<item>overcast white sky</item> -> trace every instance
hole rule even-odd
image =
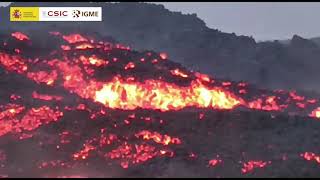
[[[260,2],[157,2],[157,4],[162,4],[171,11],[180,11],[183,13],[195,13],[206,22],[207,26],[213,28],[218,29],[224,32],[234,32],[238,35],[245,35],[252,36],[257,40],[287,39],[292,37],[295,34],[308,38],[320,36],[320,25],[319,21],[320,17],[320,2]]]
[[[193,2],[186,2],[182,3],[176,2],[164,2],[163,4],[169,9],[175,11],[180,11],[186,13],[195,13],[206,22],[207,26],[218,29],[225,32],[234,32],[239,35],[252,35],[255,39],[260,40],[283,39],[291,38],[295,34],[308,38],[320,36],[320,23],[318,23],[320,19],[320,2],[298,3],[300,2],[203,2],[199,3]]]
[[[0,2],[0,6],[6,6],[10,3],[7,2]]]

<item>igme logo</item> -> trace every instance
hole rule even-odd
[[[74,18],[78,18],[80,15],[80,11],[78,10],[74,10],[73,12],[73,16]]]
[[[97,11],[86,11],[74,10],[72,14],[73,14],[73,18],[86,17],[99,17],[98,13],[99,15],[99,12]]]

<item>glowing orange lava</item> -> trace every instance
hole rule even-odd
[[[120,164],[124,169],[128,168],[130,164],[135,164],[144,162],[160,154],[159,151],[156,151],[156,148],[153,146],[141,144],[142,145],[130,145],[126,143],[113,150],[105,155],[107,158],[114,159],[120,159]]]
[[[306,152],[302,154],[299,155],[302,157],[306,160],[309,161],[314,161],[320,164],[320,156],[315,154],[315,153],[310,152]]]
[[[187,76],[188,78],[188,75],[182,72],[178,69],[174,69],[176,70],[171,70],[171,73],[174,75],[186,78]]]
[[[29,131],[33,130],[37,128],[41,125],[43,124],[47,124],[53,121],[57,121],[59,118],[63,116],[63,113],[59,111],[55,111],[50,108],[46,106],[44,106],[37,108],[32,108],[26,112],[22,118],[18,118],[17,115],[20,115],[25,109],[25,107],[13,104],[9,104],[4,111],[0,112],[0,136],[2,136],[8,133],[14,133],[21,132],[25,130]]]
[[[57,72],[58,71],[53,70],[53,71],[49,73],[45,71],[33,72],[28,72],[27,75],[28,78],[33,80],[38,83],[44,83],[50,86],[53,85],[56,80],[58,75]]]
[[[312,111],[310,115],[312,117],[320,118],[320,107],[318,107],[318,108]]]
[[[218,159],[213,159],[209,161],[208,166],[213,167],[217,166],[218,164],[222,162],[222,160]]]
[[[288,93],[287,101],[285,102],[275,93],[287,93],[283,91],[274,91],[275,94],[267,96],[259,96],[254,97],[250,100],[246,100],[240,96],[249,94],[246,83],[242,82],[237,84],[238,89],[235,94],[229,89],[233,84],[233,82],[227,81],[222,82],[222,87],[212,86],[207,86],[208,83],[214,83],[214,80],[207,75],[196,72],[183,71],[178,68],[174,68],[169,72],[174,75],[188,79],[195,77],[188,86],[181,86],[157,79],[149,79],[142,81],[136,81],[134,76],[125,78],[119,74],[113,76],[111,80],[107,81],[98,81],[93,78],[97,68],[108,68],[108,64],[119,62],[117,57],[114,57],[109,60],[101,58],[94,54],[90,55],[81,55],[72,58],[64,57],[60,59],[56,59],[39,61],[36,63],[51,67],[50,71],[40,70],[35,72],[28,69],[33,67],[32,60],[4,53],[0,53],[0,63],[6,70],[15,72],[26,75],[30,79],[38,83],[43,83],[50,86],[57,85],[61,85],[67,90],[80,96],[80,97],[104,104],[107,108],[131,110],[139,108],[161,110],[161,111],[178,110],[188,107],[222,109],[232,109],[238,106],[243,106],[248,108],[269,111],[282,111],[289,107],[290,102],[300,109],[306,109],[309,104],[313,104],[318,101],[314,99],[307,99],[299,95],[294,91]],[[109,50],[113,48],[117,48],[130,51],[130,48],[119,44],[113,45],[106,42],[99,42],[98,44],[79,34],[69,34],[61,37],[71,45],[60,46],[65,50],[69,51],[78,49],[82,51],[93,48],[105,50]],[[128,62],[123,65],[124,69],[134,73],[136,64],[133,62]],[[319,109],[314,109],[309,116],[320,118]],[[26,39],[22,33],[14,33],[13,36]],[[168,55],[160,53],[160,59],[166,59]],[[145,58],[140,58],[140,63],[146,63]],[[152,63],[161,63],[156,59],[152,59]],[[151,57],[151,52],[146,54]],[[58,33],[52,33],[56,35],[61,35]]]
[[[143,83],[136,82],[136,83],[127,82],[124,80],[119,78],[115,78],[111,81],[102,85],[102,89],[96,91],[95,93],[94,100],[104,104],[108,107],[114,108],[127,109],[144,108],[149,109],[172,110],[178,110],[187,107],[213,108],[222,109],[231,109],[240,104],[241,100],[232,94],[221,89],[215,88],[210,89],[195,81],[193,81],[189,87],[180,87],[176,85],[156,80],[148,80]]]
[[[254,170],[252,169],[259,168],[263,168],[269,164],[271,164],[270,160],[269,162],[259,161],[250,161],[245,163],[244,163],[242,168],[241,170],[243,174],[248,173],[252,171]]]
[[[154,142],[165,145],[174,144],[181,144],[181,140],[178,138],[173,138],[167,135],[161,135],[160,133],[147,131],[148,130],[144,130],[136,134],[136,137],[141,137],[145,140],[150,140],[151,138]]]
[[[11,34],[12,36],[13,37],[21,41],[28,40],[29,40],[29,37],[26,35],[20,32],[15,32]]]
[[[89,156],[89,152],[96,149],[96,147],[92,145],[88,144],[84,144],[83,146],[85,147],[80,151],[76,153],[73,154],[73,157],[75,160],[82,159],[84,160],[85,159]]]
[[[135,68],[135,64],[133,62],[129,62],[125,67],[125,70],[130,69],[131,69]]]
[[[65,40],[69,43],[71,44],[79,42],[87,42],[88,40],[79,34],[69,34],[71,35],[66,35],[62,36],[64,40]]]
[[[168,57],[169,56],[165,53],[161,53],[158,55],[162,58],[160,59],[166,60]]]
[[[211,159],[204,159],[198,149],[183,151],[176,150],[182,147],[188,147],[190,140],[187,136],[176,136],[166,132],[165,126],[174,127],[169,124],[174,122],[161,115],[171,114],[173,112],[156,112],[158,111],[175,111],[184,109],[192,111],[197,107],[197,112],[191,116],[202,121],[196,123],[205,123],[213,117],[208,111],[215,109],[226,109],[245,108],[268,111],[301,112],[312,117],[320,118],[320,108],[317,100],[299,95],[294,91],[288,92],[283,90],[269,91],[254,88],[243,82],[222,81],[197,72],[190,71],[168,60],[168,55],[164,53],[156,54],[149,52],[142,57],[138,56],[131,56],[129,47],[95,40],[76,34],[63,35],[58,32],[50,32],[62,40],[65,45],[61,45],[44,59],[42,55],[37,58],[24,57],[23,49],[14,47],[10,53],[0,52],[0,65],[5,69],[5,73],[16,73],[37,87],[33,90],[27,91],[19,96],[10,92],[2,102],[14,102],[15,104],[0,105],[0,136],[19,135],[19,140],[39,140],[39,147],[46,148],[46,140],[55,142],[52,147],[60,153],[67,148],[72,150],[65,156],[74,163],[84,164],[88,165],[90,161],[101,156],[105,161],[114,160],[124,169],[161,157],[172,157],[177,154],[185,154],[188,159],[204,160],[208,167],[215,167],[223,162],[227,163],[226,159],[221,159],[217,156]],[[48,129],[56,133],[49,137],[38,137],[36,129],[43,131],[38,127],[60,120],[64,115],[66,111],[65,116],[57,128]],[[244,174],[252,172],[255,168],[264,168],[272,161],[249,161],[242,164],[241,172]],[[59,160],[48,160],[37,165],[40,169],[56,167],[71,167],[66,162]],[[320,164],[320,156],[310,152],[305,152],[300,156],[308,161],[314,161]],[[10,35],[20,41],[30,40],[28,36],[18,31]],[[35,106],[28,107],[29,101],[25,98],[32,96]],[[62,93],[62,96],[50,94],[51,90]],[[87,128],[84,134],[78,132],[78,128]],[[156,70],[142,76],[144,66],[146,71]],[[210,128],[205,133],[211,138],[212,133]],[[0,149],[0,167],[3,158]],[[131,129],[127,132],[122,132],[123,128]],[[148,125],[140,127],[141,122]],[[125,59],[126,55],[130,55],[130,59]],[[18,105],[27,101],[27,105]],[[114,57],[120,52],[122,56]],[[64,128],[66,124],[72,129]],[[121,111],[115,111],[111,109],[121,109]],[[287,156],[283,156],[283,160],[287,160]],[[188,130],[194,130],[192,125]],[[117,48],[115,52],[110,50]],[[226,122],[234,127],[232,123]]]

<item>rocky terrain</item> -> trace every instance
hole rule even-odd
[[[225,33],[218,30],[208,28],[205,23],[194,14],[185,15],[179,12],[172,12],[164,8],[164,6],[147,3],[66,3],[44,3],[18,2],[10,5],[13,6],[103,6],[103,22],[55,23],[46,22],[46,23],[10,23],[8,13],[8,7],[1,7],[1,24],[8,29],[36,31],[40,29],[47,30],[58,30],[62,32],[70,30],[87,31],[99,34],[111,36],[121,42],[134,47],[139,50],[148,49],[152,49],[159,52],[167,52],[171,58],[189,68],[203,72],[219,78],[226,78],[234,80],[243,80],[260,85],[258,86],[274,89],[294,89],[304,91],[318,92],[319,63],[320,49],[318,45],[312,41],[303,38],[297,35],[293,36],[289,44],[285,45],[278,41],[257,43],[252,37],[240,36],[233,33]]]

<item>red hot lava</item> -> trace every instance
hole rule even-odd
[[[29,62],[21,57],[0,53],[0,63],[8,70],[24,74],[29,78],[39,83],[45,83],[52,86],[56,80],[62,76],[63,83],[63,87],[72,92],[77,94],[81,97],[101,103],[110,108],[123,109],[130,110],[138,108],[151,109],[157,109],[165,111],[172,110],[179,110],[188,107],[224,109],[232,109],[238,106],[244,106],[253,109],[257,109],[271,111],[282,111],[288,108],[288,103],[280,104],[281,98],[276,94],[266,97],[255,97],[257,100],[246,100],[239,95],[248,93],[245,83],[238,83],[239,91],[238,95],[223,88],[225,86],[232,86],[232,82],[222,82],[222,87],[209,87],[202,82],[215,82],[206,75],[198,73],[192,73],[196,79],[192,80],[189,86],[183,87],[163,81],[151,79],[143,82],[135,82],[120,76],[115,76],[111,81],[105,82],[87,78],[95,74],[95,70],[92,66],[104,68],[109,62],[103,58],[99,58],[95,55],[88,57],[82,55],[72,60],[65,56],[63,61],[56,59],[41,62],[52,67],[52,71],[40,71],[36,72],[28,71],[28,66]],[[85,50],[88,48],[94,48],[98,47],[105,49],[103,45],[107,44],[110,51],[110,44],[106,43],[94,44],[94,41],[77,34],[62,35],[62,38],[71,45],[78,44],[69,50],[71,51],[77,49]],[[299,108],[304,109],[312,101],[293,92],[288,93],[289,103],[293,103]],[[171,71],[171,74],[186,78],[192,78],[178,68]],[[132,61],[125,65],[125,71],[137,67]],[[20,33],[16,32],[13,36],[25,39],[28,37]],[[319,117],[318,109],[309,114],[314,117]],[[129,51],[128,47],[123,47],[118,44],[114,47]],[[84,70],[80,67],[84,66]]]
[[[269,162],[259,161],[250,161],[248,162],[247,162],[243,164],[243,168],[241,170],[243,174],[248,173],[252,171],[256,168],[263,168],[269,164],[271,164],[270,160]]]
[[[24,110],[25,112],[25,107],[13,104],[9,104],[8,106],[3,109],[0,113],[0,122],[1,120],[0,127],[0,136],[2,136],[8,133],[19,133],[23,131],[30,131],[35,129],[39,127],[43,124],[47,124],[51,122],[59,120],[63,115],[63,113],[59,111],[55,111],[50,108],[46,106],[44,106],[37,108],[31,108],[30,110],[26,111],[24,115],[20,118],[17,117],[20,115]]]
[[[13,37],[21,41],[28,40],[29,40],[29,37],[24,34],[20,32],[15,32],[11,34],[12,36]]]
[[[167,111],[175,111],[190,107],[199,108],[232,110],[240,106],[251,109],[270,111],[282,111],[286,110],[297,112],[304,110],[312,117],[320,118],[320,108],[317,100],[298,95],[294,92],[274,92],[267,94],[252,94],[249,85],[243,82],[237,83],[213,79],[205,74],[183,70],[178,67],[167,67],[161,63],[167,63],[167,54],[161,53],[156,57],[152,57],[152,53],[148,53],[146,57],[140,57],[136,60],[126,60],[119,57],[104,57],[113,49],[130,52],[130,48],[118,44],[114,45],[101,41],[97,43],[91,39],[79,34],[62,35],[58,32],[51,32],[55,36],[60,36],[67,44],[62,45],[46,59],[31,59],[23,56],[23,50],[14,55],[0,51],[0,65],[10,72],[14,72],[49,88],[59,88],[80,98],[103,108],[97,110],[86,104],[78,103],[73,107],[66,106],[60,109],[68,111],[75,110],[90,114],[90,120],[96,120],[100,117],[107,118],[108,114],[106,110],[111,109],[131,110],[140,109]],[[154,131],[142,130],[133,133],[134,140],[143,140],[142,143],[131,144],[128,139],[111,133],[107,135],[102,128],[100,134],[95,137],[88,138],[85,143],[72,154],[71,158],[76,161],[85,161],[91,156],[103,154],[103,158],[117,160],[123,168],[128,168],[132,165],[143,163],[153,158],[165,156],[170,157],[174,156],[174,152],[170,147],[183,145],[184,141],[180,138]],[[46,106],[27,108],[21,105],[9,104],[0,108],[0,136],[17,133],[22,133],[35,130],[42,125],[57,121],[65,115],[62,111]],[[135,75],[139,68],[148,63],[157,68],[163,69],[165,75],[189,83],[183,86],[176,83],[166,81],[166,78],[150,78],[138,81],[140,75]],[[60,103],[65,100],[62,96],[58,96],[47,94],[42,94],[37,91],[33,91],[32,98],[48,101],[60,101],[55,103]],[[247,173],[256,168],[263,168],[271,162],[255,161],[250,161],[243,164],[242,173]],[[56,147],[62,148],[72,143],[72,133],[64,131],[59,134],[60,142]],[[97,79],[97,73],[104,74],[114,67],[120,71],[114,73],[109,80]],[[15,38],[20,41],[32,40],[21,32],[16,32],[11,34]],[[222,160],[218,157],[207,162],[209,167],[216,167]],[[42,168],[51,165],[55,167],[65,163],[58,161],[50,161],[42,164]],[[128,126],[133,119],[140,118],[134,113],[130,113],[124,123]],[[307,160],[319,160],[317,155],[310,153],[306,153],[302,156]],[[153,122],[151,117],[141,118],[146,122]],[[19,100],[20,96],[12,95],[10,100]],[[200,113],[197,119],[204,119],[204,113]],[[196,154],[191,153],[190,157],[195,158]],[[116,123],[113,126],[115,130],[118,126]],[[104,148],[111,148],[107,153]],[[25,138],[32,137],[27,135],[22,136]],[[122,137],[126,141],[119,141]],[[122,74],[130,74],[129,77]]]
[[[320,163],[320,156],[315,154],[315,153],[310,152],[306,152],[300,155],[300,156],[304,158],[305,160],[310,161],[314,161],[318,163],[319,165]]]
[[[312,111],[310,115],[312,117],[320,118],[320,107],[318,107],[318,108]]]

